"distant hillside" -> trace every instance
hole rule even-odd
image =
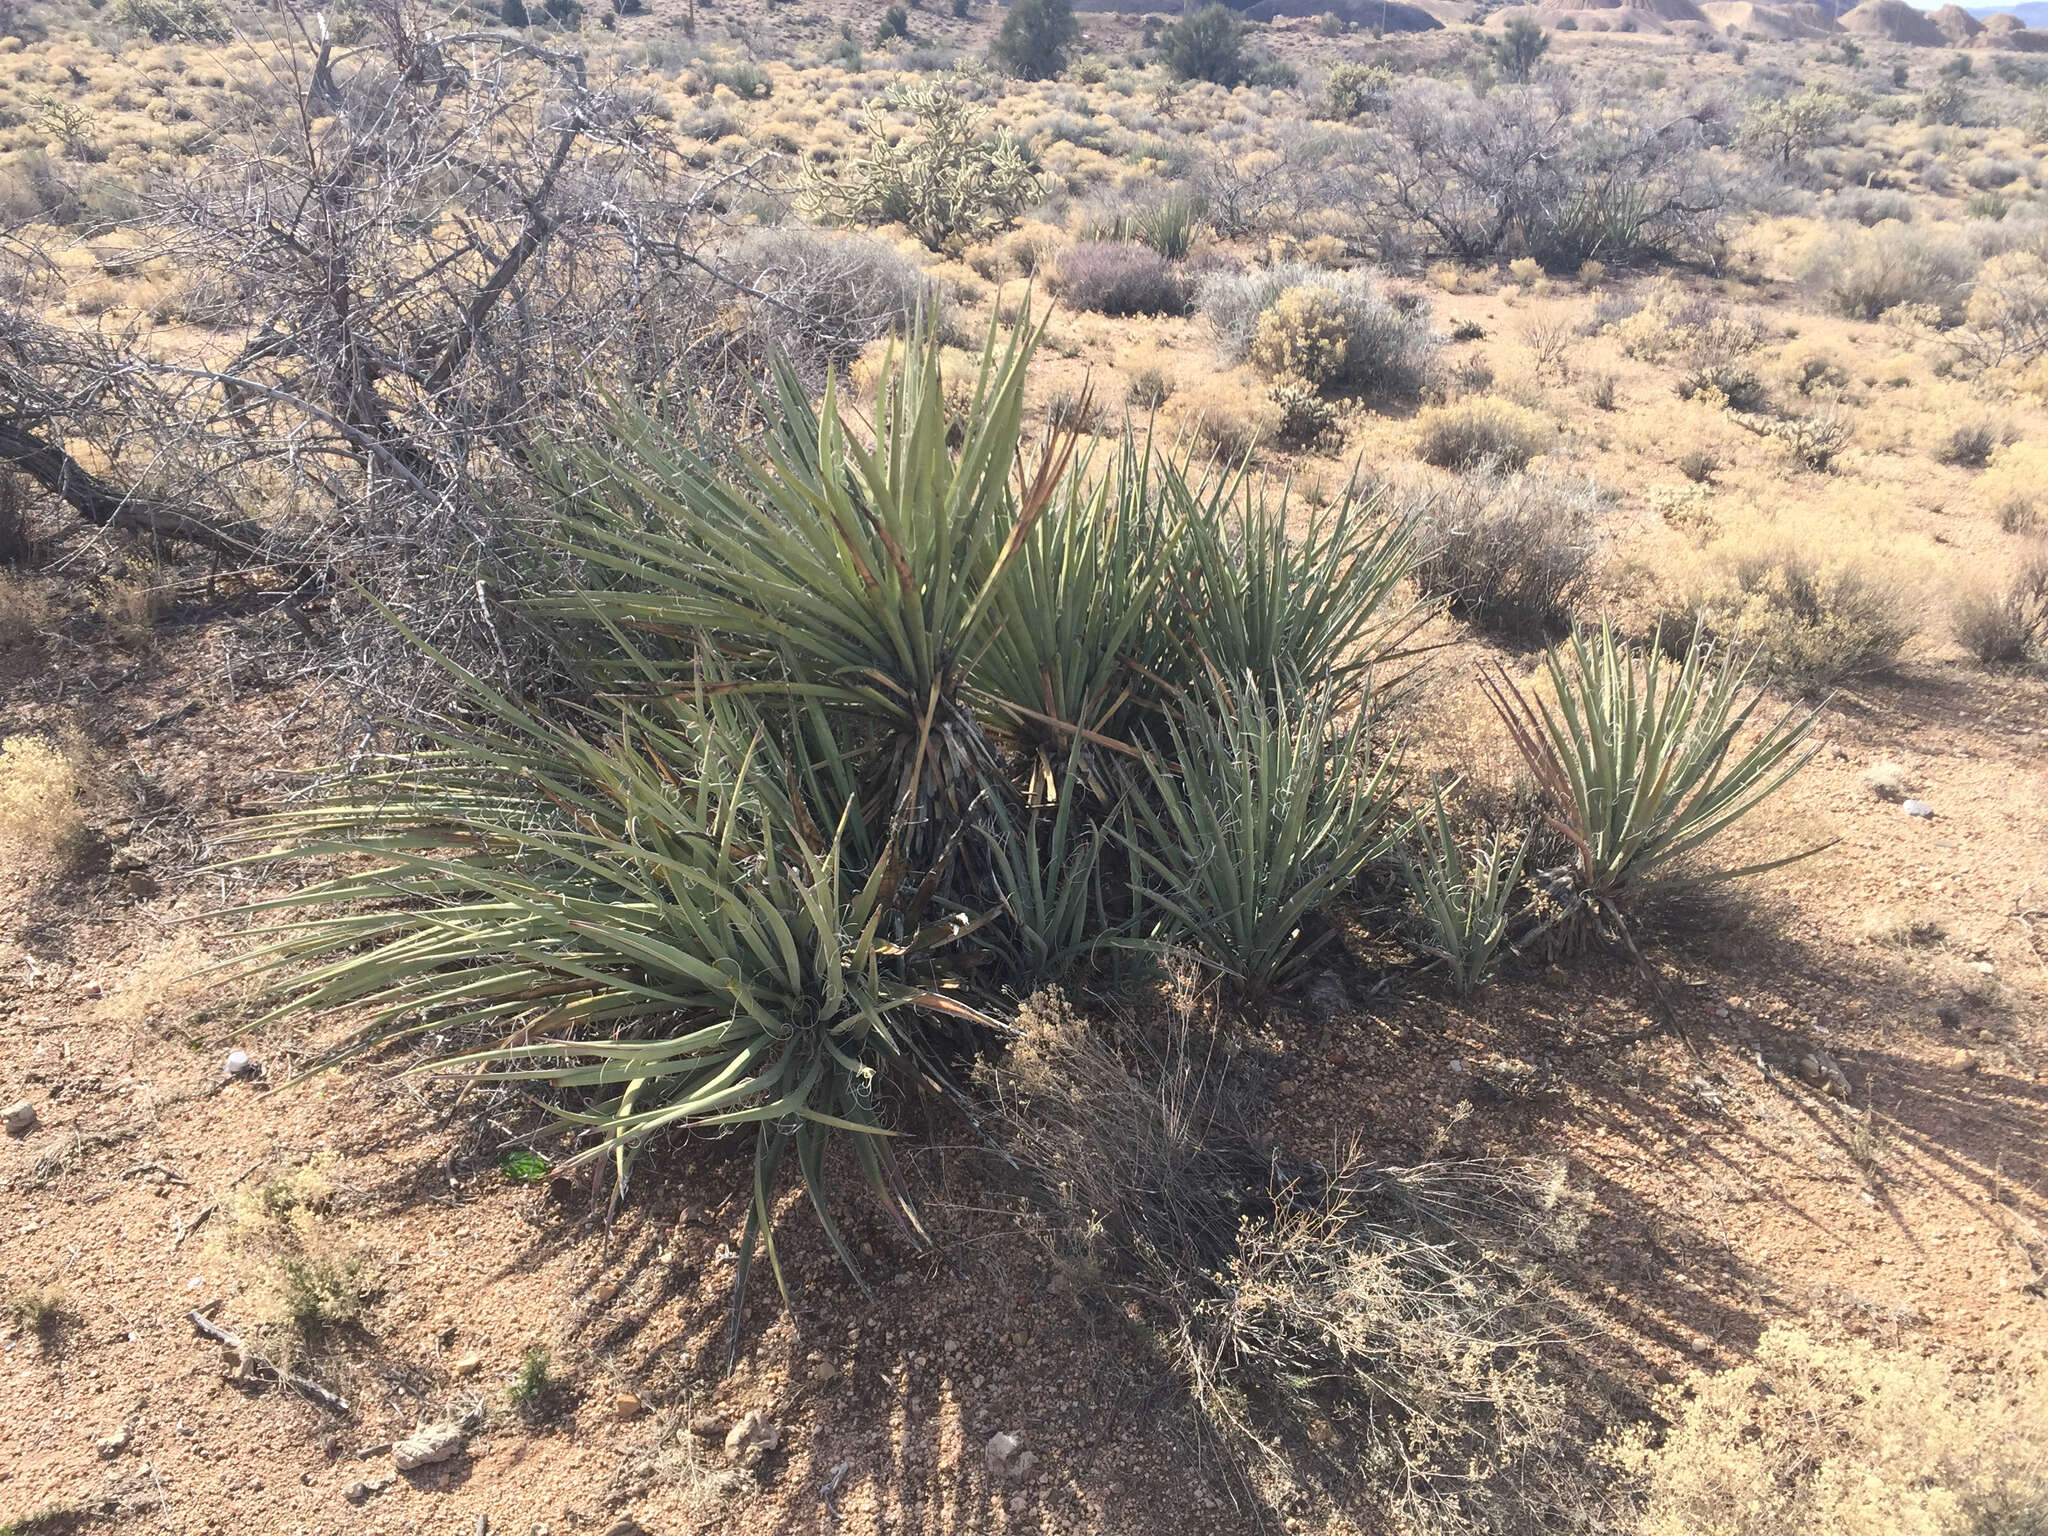
[[[2020,3],[1966,7],[1970,14],[1981,19],[1995,14],[2008,13],[2016,16],[2030,28],[2048,27],[2048,0],[2020,0]]]

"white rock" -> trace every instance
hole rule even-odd
[[[463,1449],[464,1439],[461,1429],[454,1423],[443,1423],[424,1427],[410,1436],[395,1443],[392,1448],[394,1464],[398,1470],[405,1471],[451,1458]]]
[[[1923,800],[1915,799],[1907,799],[1902,804],[1901,809],[1907,815],[1923,819],[1932,818],[1934,814],[1932,806]]]
[[[1018,1437],[1005,1432],[998,1432],[990,1438],[985,1447],[985,1459],[991,1474],[1000,1475],[1006,1471],[1010,1462],[1022,1449],[1022,1442]]]
[[[246,1053],[238,1049],[230,1052],[225,1061],[225,1073],[230,1076],[239,1076],[250,1068],[250,1059]]]
[[[21,1135],[34,1128],[38,1121],[38,1112],[35,1104],[23,1099],[0,1111],[0,1122],[9,1134]]]
[[[778,1427],[757,1410],[748,1413],[727,1432],[724,1445],[727,1458],[744,1467],[751,1467],[759,1463],[767,1453],[779,1448],[780,1432]]]

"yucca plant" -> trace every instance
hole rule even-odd
[[[1415,840],[1401,860],[1403,877],[1422,921],[1423,948],[1443,965],[1455,992],[1468,995],[1491,979],[1500,945],[1506,940],[1512,904],[1526,857],[1528,838],[1497,833],[1486,843],[1468,850],[1460,844],[1440,794],[1425,817],[1417,817]]]
[[[1049,804],[1026,804],[995,796],[982,828],[994,891],[1003,906],[1003,916],[990,924],[983,941],[1002,958],[1011,985],[1020,996],[1061,977],[1113,936],[1100,884],[1101,832],[1083,816],[1078,779],[1082,758],[1070,755],[1064,781]]]
[[[1581,896],[1607,908],[1648,887],[1733,878],[1783,866],[1818,849],[1735,868],[1703,868],[1690,857],[1789,780],[1814,754],[1801,748],[1819,712],[1788,711],[1742,740],[1765,696],[1751,681],[1752,662],[1734,657],[1697,633],[1674,665],[1654,647],[1642,651],[1621,639],[1611,625],[1592,633],[1578,632],[1548,653],[1545,663],[1555,702],[1525,694],[1501,668],[1481,678],[1549,805],[1548,820],[1576,851],[1575,883]]]
[[[1299,536],[1289,533],[1289,496],[1273,496],[1242,467],[1192,484],[1183,476],[1162,477],[1162,486],[1186,524],[1185,551],[1174,571],[1178,604],[1172,623],[1186,626],[1199,668],[1183,684],[1209,672],[1233,679],[1249,674],[1266,684],[1287,676],[1347,683],[1397,656],[1427,613],[1397,596],[1416,559],[1413,521],[1382,516],[1374,503],[1349,491],[1330,508],[1314,511]]]
[[[1384,851],[1393,776],[1389,757],[1374,758],[1368,701],[1327,681],[1307,686],[1245,677],[1192,691],[1183,718],[1169,719],[1131,797],[1134,831],[1125,834],[1142,875],[1141,899],[1154,944],[1186,944],[1237,981],[1246,997],[1255,998],[1294,980],[1323,939],[1304,930],[1308,919]],[[1347,697],[1358,704],[1347,725],[1339,717]]]
[[[937,337],[920,325],[902,362],[886,369],[871,449],[843,418],[836,383],[828,383],[822,408],[813,410],[793,369],[778,368],[765,447],[741,452],[733,479],[651,416],[630,407],[616,413],[612,442],[582,450],[571,462],[583,486],[561,541],[568,551],[618,584],[534,605],[544,615],[683,642],[669,665],[675,678],[693,675],[710,649],[733,689],[818,699],[833,713],[852,713],[879,739],[871,798],[889,814],[942,834],[954,827],[992,769],[989,744],[968,696],[969,671],[989,642],[1006,574],[1066,476],[1077,441],[1075,433],[1051,433],[1018,483],[1025,369],[1040,332],[1026,323],[999,349],[992,324],[965,415],[947,412]]]
[[[403,1039],[428,1052],[419,1069],[548,1086],[560,1121],[587,1141],[567,1164],[610,1157],[623,1190],[639,1148],[661,1131],[750,1132],[756,1141],[753,1199],[738,1285],[759,1238],[781,1280],[769,1217],[779,1168],[791,1156],[834,1246],[852,1267],[826,1191],[826,1143],[842,1132],[885,1206],[915,1223],[883,1151],[878,1096],[892,1075],[937,1071],[927,1035],[941,1015],[990,1022],[915,967],[916,957],[972,926],[945,920],[892,942],[887,903],[898,882],[891,860],[850,872],[842,855],[849,806],[804,806],[765,722],[743,700],[704,690],[600,707],[573,726],[532,714],[458,669],[467,711],[426,752],[338,782],[238,833],[247,858],[346,859],[347,871],[251,909],[268,924],[248,964],[271,979],[274,1019],[347,1007],[362,1021],[340,1059]]]
[[[1048,801],[1065,775],[1060,765],[1072,755],[1089,762],[1102,748],[1127,753],[1136,717],[1159,691],[1145,674],[1161,640],[1165,583],[1183,539],[1157,483],[1178,473],[1175,463],[1154,453],[1151,443],[1127,433],[1098,466],[1090,455],[1078,458],[1054,502],[1030,529],[996,595],[993,634],[975,663],[974,682],[992,724],[998,724],[1025,755],[1030,799]],[[1101,791],[1101,774],[1087,776]]]

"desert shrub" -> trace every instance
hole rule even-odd
[[[1498,666],[1488,680],[1489,693],[1558,824],[1575,849],[1575,893],[1597,921],[1646,888],[1733,877],[1789,860],[1735,870],[1702,870],[1692,856],[1786,782],[1813,754],[1802,746],[1818,714],[1784,715],[1741,742],[1764,694],[1750,685],[1753,664],[1696,632],[1672,663],[1654,647],[1639,652],[1607,626],[1552,649],[1545,660],[1551,697],[1525,692]]]
[[[1467,846],[1459,840],[1441,796],[1436,796],[1427,817],[1420,817],[1402,860],[1403,875],[1420,922],[1422,949],[1444,967],[1453,990],[1466,996],[1491,979],[1500,947],[1507,937],[1508,922],[1530,841],[1526,835],[1493,834],[1488,841]]]
[[[1155,944],[1190,947],[1234,980],[1245,997],[1258,998],[1294,979],[1330,934],[1308,932],[1304,921],[1384,852],[1392,785],[1386,760],[1372,767],[1370,710],[1358,710],[1342,725],[1338,691],[1324,687],[1290,700],[1270,683],[1248,676],[1217,687],[1209,708],[1192,712],[1185,724],[1170,718],[1158,751],[1144,758],[1148,792],[1133,796],[1138,828],[1127,842],[1141,869],[1141,931]]]
[[[1963,122],[1971,107],[1970,94],[1957,78],[1943,78],[1921,92],[1916,105],[1915,117],[1922,125],[1955,125]]]
[[[748,308],[748,323],[762,351],[799,362],[808,377],[818,378],[824,364],[849,364],[868,343],[904,330],[921,310],[936,317],[943,312],[942,296],[919,267],[886,241],[862,235],[829,234],[794,223],[750,232],[724,256],[725,270],[767,299]]]
[[[1347,61],[1332,68],[1324,81],[1321,102],[1323,114],[1339,121],[1350,121],[1383,111],[1392,99],[1393,73],[1386,65]]]
[[[68,859],[76,855],[88,840],[84,807],[84,754],[82,741],[15,734],[0,742],[0,840],[20,853]]]
[[[1556,433],[1548,419],[1532,409],[1494,397],[1480,397],[1433,409],[1422,414],[1416,454],[1424,463],[1463,472],[1489,463],[1509,472],[1525,469],[1532,460],[1550,449]]]
[[[1882,1350],[1860,1340],[1823,1342],[1788,1324],[1772,1324],[1747,1360],[1670,1387],[1659,1407],[1671,1425],[1658,1442],[1646,1428],[1631,1431],[1618,1443],[1616,1461],[1635,1486],[1639,1536],[1847,1536],[1851,1533],[1912,1532],[1935,1536],[2015,1536],[2048,1528],[2048,1455],[2035,1428],[2048,1407],[2038,1382],[1960,1383],[1936,1360],[1908,1350]]]
[[[1274,439],[1283,446],[1298,448],[1317,448],[1341,435],[1341,417],[1337,405],[1324,398],[1314,385],[1300,379],[1283,377],[1275,382],[1269,391],[1269,397],[1279,414]]]
[[[1441,488],[1412,488],[1395,496],[1395,505],[1414,508],[1420,551],[1415,577],[1424,595],[1444,601],[1455,613],[1489,632],[1516,638],[1553,634],[1569,626],[1577,602],[1591,579],[1600,522],[1610,500],[1593,479],[1514,472],[1484,461]]]
[[[1173,380],[1157,365],[1145,365],[1134,370],[1130,377],[1128,387],[1128,399],[1133,406],[1148,412],[1156,410],[1172,397],[1174,390]]]
[[[1080,39],[1080,29],[1069,0],[1014,0],[1006,13],[999,34],[990,47],[990,57],[1002,69],[1025,80],[1052,79],[1065,68],[1069,54]]]
[[[1843,188],[1827,206],[1829,216],[1869,227],[1888,221],[1911,223],[1914,217],[1913,203],[1904,193],[1859,185]]]
[[[1060,293],[1074,308],[1115,316],[1178,314],[1188,309],[1189,293],[1183,277],[1168,261],[1147,246],[1129,242],[1093,241],[1073,245],[1061,256],[1059,266]]]
[[[1701,121],[1654,112],[1636,116],[1613,102],[1595,114],[1580,114],[1568,83],[1556,79],[1541,86],[1498,89],[1479,96],[1435,82],[1415,82],[1399,91],[1355,167],[1352,194],[1369,240],[1390,260],[1444,256],[1479,265],[1528,255],[1549,272],[1574,273],[1589,259],[1618,267],[1654,260],[1688,261],[1712,256],[1719,247],[1721,219],[1734,199]]]
[[[2027,531],[2038,520],[2042,506],[2048,506],[2048,445],[2025,440],[2004,446],[1994,452],[1989,466],[1975,481],[1975,491],[1995,513],[2002,531],[2012,533]]]
[[[1936,441],[1929,455],[1938,463],[1969,469],[1982,469],[1988,466],[1997,450],[2007,440],[2008,430],[2003,423],[1987,418],[1974,418],[1954,423]]]
[[[1841,93],[1824,85],[1813,85],[1780,99],[1753,101],[1744,111],[1736,141],[1746,154],[1771,166],[1786,167],[1828,142],[1844,119],[1852,113],[1852,103]]]
[[[1684,400],[1706,397],[1739,412],[1756,413],[1768,408],[1769,392],[1755,365],[1746,357],[1703,350],[1693,356],[1674,383],[1675,393]]]
[[[741,60],[733,63],[715,66],[710,72],[708,78],[713,85],[723,85],[742,100],[764,100],[773,94],[773,78],[765,68],[750,60]]]
[[[814,165],[807,165],[804,201],[813,212],[867,225],[901,223],[933,251],[954,237],[979,238],[1005,226],[1039,194],[1038,180],[1019,143],[1004,129],[987,135],[981,130],[986,114],[940,83],[914,82],[892,89],[885,101],[903,106],[913,117],[913,131],[893,137],[884,100],[871,101],[866,110],[867,142],[861,154],[846,158],[835,180]]]
[[[115,0],[113,13],[117,21],[159,43],[182,41],[217,43],[228,41],[233,34],[227,17],[215,0]]]
[[[1965,352],[1983,364],[2032,363],[2048,353],[2048,262],[2035,253],[2023,250],[1996,254],[1981,268],[1965,309],[1966,328],[1956,339]]]
[[[1224,355],[1233,362],[1247,358],[1270,375],[1298,377],[1320,388],[1345,388],[1376,395],[1407,396],[1419,390],[1437,346],[1425,306],[1396,304],[1364,272],[1325,272],[1297,262],[1284,262],[1246,274],[1213,273],[1198,286],[1196,305],[1215,328]]]
[[[1242,52],[1243,25],[1235,12],[1225,5],[1212,3],[1189,12],[1162,33],[1158,43],[1159,59],[1176,79],[1206,81],[1226,87],[1237,86],[1245,77],[1246,67]]]
[[[1006,1066],[983,1076],[993,1123],[1007,1150],[1033,1177],[1049,1249],[1072,1285],[1141,1326],[1182,1381],[1231,1460],[1248,1479],[1276,1470],[1330,1489],[1365,1530],[1491,1529],[1485,1514],[1508,1500],[1522,1510],[1541,1508],[1567,1407],[1542,1360],[1551,1327],[1512,1269],[1569,1241],[1569,1217],[1547,1211],[1545,1191],[1526,1175],[1492,1163],[1376,1169],[1348,1156],[1329,1169],[1300,1164],[1250,1133],[1255,1102],[1234,1062],[1192,1027],[1177,1027],[1162,1045],[1118,1045],[1051,993],[1030,1000]]]
[[[1663,627],[1667,638],[1690,632],[1695,623],[1730,646],[1758,654],[1776,680],[1809,694],[1820,694],[1845,681],[1887,670],[1917,631],[1910,594],[1900,579],[1864,557],[1846,553],[1823,559],[1791,546],[1722,552],[1683,595]]]
[[[1956,640],[1975,658],[1985,664],[2015,662],[2040,657],[2048,646],[2048,553],[2037,553],[2023,561],[2004,586],[1979,585],[1966,588],[1954,597],[1950,612],[1951,630]]]
[[[1486,44],[1490,58],[1502,79],[1515,84],[1525,84],[1530,80],[1537,64],[1550,47],[1550,38],[1539,22],[1526,15],[1518,15],[1511,20],[1499,35],[1488,39]]]
[[[1873,320],[1902,305],[1928,306],[1948,324],[1961,319],[1979,263],[1961,238],[1936,229],[1885,222],[1868,229],[1837,227],[1817,244],[1806,260],[1805,278],[1837,312],[1854,319]]]

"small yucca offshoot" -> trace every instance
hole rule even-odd
[[[935,1012],[981,1017],[908,971],[908,960],[953,934],[946,923],[892,940],[885,910],[897,880],[890,859],[852,877],[842,859],[848,801],[828,813],[795,800],[801,782],[744,700],[705,691],[608,702],[581,730],[530,714],[457,669],[473,717],[445,729],[435,750],[338,783],[244,833],[266,856],[350,860],[351,871],[258,906],[283,917],[251,964],[275,975],[276,1017],[350,1007],[364,1022],[340,1059],[404,1038],[429,1051],[420,1067],[548,1086],[561,1121],[587,1142],[563,1167],[611,1156],[622,1189],[645,1140],[666,1130],[750,1131],[756,1138],[752,1207],[735,1285],[742,1292],[757,1236],[776,1268],[771,1191],[789,1154],[835,1246],[852,1267],[825,1189],[825,1145],[843,1131],[883,1204],[914,1224],[878,1144],[885,1132],[876,1098],[885,1078],[926,1057],[925,1033]]]
[[[1495,834],[1489,842],[1467,851],[1459,842],[1441,797],[1437,796],[1428,814],[1417,819],[1417,836],[1400,866],[1423,923],[1423,948],[1443,965],[1453,990],[1464,996],[1491,979],[1500,945],[1506,938],[1512,904],[1526,856],[1528,838]]]
[[[1655,646],[1642,652],[1620,639],[1611,627],[1575,636],[1549,652],[1545,662],[1555,702],[1524,694],[1501,668],[1481,678],[1550,806],[1548,820],[1575,848],[1579,894],[1605,906],[1648,887],[1733,878],[1780,867],[1819,849],[1731,869],[1702,869],[1690,857],[1776,790],[1809,761],[1815,749],[1800,750],[1819,711],[1783,714],[1744,745],[1740,742],[1764,696],[1750,685],[1751,666],[1696,633],[1679,663],[1668,663]]]
[[[1131,795],[1135,827],[1126,837],[1140,871],[1137,899],[1149,943],[1191,946],[1254,998],[1294,981],[1321,941],[1303,931],[1308,919],[1384,851],[1393,772],[1386,757],[1373,762],[1368,701],[1362,694],[1348,726],[1340,722],[1341,691],[1327,681],[1312,687],[1247,678],[1190,692],[1184,719],[1170,721]]]

